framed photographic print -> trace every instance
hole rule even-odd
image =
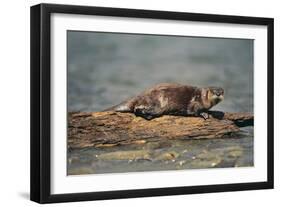
[[[78,201],[217,192],[273,188],[273,19],[269,18],[217,15],[145,10],[45,4],[31,6],[31,200],[42,203]]]

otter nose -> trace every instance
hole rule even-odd
[[[219,92],[214,93],[217,95],[215,96],[220,96],[222,94]]]

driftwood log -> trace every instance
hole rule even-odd
[[[252,113],[225,113],[217,111],[211,111],[209,119],[205,120],[199,117],[167,116],[163,116],[149,121],[130,113],[122,113],[110,111],[106,112],[96,112],[92,113],[88,112],[70,112],[68,115],[68,149],[75,149],[91,147],[108,147],[127,144],[140,144],[159,139],[167,138],[170,139],[202,139],[231,137],[231,135],[240,131],[239,127],[249,126],[253,126],[254,118]]]

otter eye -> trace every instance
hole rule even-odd
[[[214,91],[215,95],[220,96],[221,94],[221,92],[219,91]]]

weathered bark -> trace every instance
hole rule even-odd
[[[163,116],[149,121],[130,113],[122,113],[110,111],[106,112],[98,112],[92,113],[88,112],[76,113],[68,113],[68,146],[70,149],[91,147],[108,147],[117,145],[139,143],[139,144],[144,143],[150,140],[161,139],[165,138],[172,139],[198,139],[230,137],[232,134],[240,131],[239,127],[248,126],[252,126],[253,124],[254,118],[252,113],[225,113],[217,111],[210,112],[210,118],[206,120],[202,118],[198,117],[168,116]]]

